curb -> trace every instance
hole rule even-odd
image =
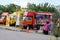
[[[0,29],[8,30],[13,31],[22,32],[26,32],[26,29],[22,29],[24,30],[17,28],[13,27],[1,26],[0,25]],[[28,33],[36,33],[33,31],[29,30],[30,32]]]
[[[8,30],[13,31],[22,32],[26,32],[26,29],[22,29],[24,30],[18,28],[12,27],[4,26],[0,26],[0,29]],[[29,33],[33,33],[42,34],[42,32],[37,32],[34,30],[29,30]]]
[[[14,31],[20,31],[20,29],[12,27],[6,27],[8,26],[3,27],[5,26],[0,26],[0,29],[2,29]]]

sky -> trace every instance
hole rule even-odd
[[[54,6],[60,5],[60,0],[0,0],[0,4],[2,5],[6,5],[14,3],[14,4],[19,5],[24,8],[27,7],[27,3],[29,2],[30,3],[34,3],[38,5],[40,2],[41,4],[47,2],[52,5],[56,5]]]

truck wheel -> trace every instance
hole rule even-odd
[[[37,29],[35,30],[39,30],[40,29],[40,25],[37,24],[36,27]]]
[[[31,25],[33,24],[29,25],[29,29],[33,29],[33,25]]]
[[[27,26],[24,25],[23,28],[26,29],[27,29]]]

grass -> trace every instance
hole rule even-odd
[[[0,26],[7,26],[4,24],[0,24]]]

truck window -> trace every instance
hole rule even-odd
[[[31,20],[33,18],[30,16],[25,16],[27,17],[23,17],[23,20]]]
[[[16,19],[16,16],[10,16],[10,19]]]
[[[5,16],[1,16],[1,18],[5,18]]]
[[[27,19],[25,18],[27,17],[23,17],[23,20]]]
[[[33,18],[29,16],[28,17],[27,15],[26,20],[31,20]]]

